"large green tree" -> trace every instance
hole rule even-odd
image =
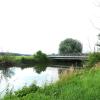
[[[67,38],[69,39],[66,39],[60,43],[59,48],[59,53],[62,55],[74,53],[81,53],[82,51],[82,44],[77,40],[71,38]]]

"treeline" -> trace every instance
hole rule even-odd
[[[28,54],[23,54],[10,52],[0,52],[0,55],[3,55],[1,56],[6,55],[19,56],[32,56]]]

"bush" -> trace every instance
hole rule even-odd
[[[34,60],[38,63],[48,63],[49,61],[49,59],[45,53],[42,53],[42,51],[38,51],[37,53],[33,55]]]
[[[33,84],[29,87],[25,86],[20,90],[16,91],[15,94],[17,97],[22,97],[28,95],[26,94],[35,93],[38,89],[39,87],[34,84]]]
[[[95,66],[96,63],[100,62],[100,52],[95,52],[97,53],[90,53],[88,59],[88,67],[92,67]]]

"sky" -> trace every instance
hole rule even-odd
[[[67,38],[71,38],[79,40],[83,45],[83,52],[89,52],[94,50],[94,45],[96,44],[97,40],[97,36],[100,32],[97,28],[99,28],[100,24],[100,17],[99,10],[100,12],[100,7],[97,7],[100,5],[100,1],[98,0],[0,0],[0,52],[14,52],[21,53],[32,54],[38,51],[39,49],[48,54],[57,53],[58,53],[59,46],[60,42]]]

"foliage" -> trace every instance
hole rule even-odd
[[[30,65],[34,64],[35,62],[33,58],[22,57],[20,60],[20,62],[21,64]]]
[[[15,62],[15,56],[9,55],[2,55],[4,56],[0,56],[0,62],[4,62],[9,61],[7,62],[12,61],[10,62]]]
[[[40,72],[45,70],[49,62],[49,59],[45,53],[42,53],[42,51],[38,51],[37,53],[33,55],[33,58],[35,62],[36,63],[34,67],[37,73],[41,73]]]
[[[25,96],[30,93],[33,93],[37,91],[39,87],[34,84],[33,84],[29,87],[25,86],[20,90],[16,91],[15,94],[17,97],[21,97]]]
[[[37,64],[42,64],[43,66],[41,67],[45,66],[46,68],[46,66],[49,61],[49,60],[46,54],[41,52],[42,51],[38,51],[37,53],[32,56],[16,56],[9,53],[7,55],[7,53],[0,56],[0,65],[7,65],[7,64],[11,65],[9,64],[23,67],[28,66],[32,66],[36,65],[37,67]]]
[[[40,51],[37,52],[37,53],[32,56],[13,56],[9,54],[7,54],[0,56],[0,64],[4,66],[1,66],[1,68],[5,68],[4,65],[6,66],[8,64],[12,65],[8,67],[12,67],[13,64],[17,66],[20,66],[22,68],[31,67],[29,66],[33,67],[33,65],[36,70],[36,72],[40,73],[40,72],[45,70],[49,62],[49,60],[46,54],[45,54]]]
[[[9,67],[7,66],[11,67],[15,65],[16,63],[16,61],[15,56],[13,56],[9,54],[5,54],[5,55],[0,56],[0,66],[2,66]]]
[[[41,63],[37,64],[34,66],[34,67],[37,73],[42,73],[40,72],[45,71],[48,64],[44,63],[45,64],[39,64]]]
[[[88,59],[88,67],[91,67],[95,66],[96,63],[100,62],[100,52],[96,52],[94,53],[90,53]]]
[[[38,88],[37,91],[25,94],[24,96],[20,97],[16,96],[16,94],[11,96],[11,98],[9,99],[9,95],[5,96],[3,100],[95,100],[100,100],[100,83],[99,85],[100,81],[100,69],[93,69],[89,70],[82,70],[82,71],[77,73],[73,75],[71,76],[73,77],[68,78],[64,77],[64,78],[59,80],[59,81],[48,86],[46,86],[43,88]]]
[[[49,60],[46,54],[41,51],[38,51],[37,53],[33,55],[34,60],[38,63],[48,63]]]
[[[71,39],[73,38],[70,38],[66,39],[60,43],[59,49],[59,53],[61,54],[65,54],[64,55],[66,54],[75,53],[81,53],[82,51],[82,44],[77,40]]]

